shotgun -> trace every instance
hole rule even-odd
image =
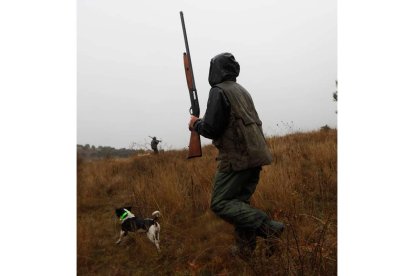
[[[188,88],[190,96],[191,105],[190,110],[190,114],[196,117],[200,117],[200,110],[198,100],[197,92],[195,84],[190,53],[185,25],[183,12],[180,11],[181,22],[183,31],[186,50],[183,54],[184,67],[187,83]],[[187,158],[188,159],[195,157],[201,157],[202,155],[200,136],[195,130],[192,130],[191,133],[189,145],[189,150]]]

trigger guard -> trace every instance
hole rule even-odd
[[[192,108],[191,106],[189,109],[190,116],[191,115],[193,115]]]

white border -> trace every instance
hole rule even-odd
[[[1,135],[1,179],[0,204],[3,216],[0,229],[1,245],[1,258],[0,275],[76,275],[76,1],[25,1],[5,1],[0,4],[0,21],[2,41],[0,47]]]

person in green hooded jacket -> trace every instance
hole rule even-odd
[[[262,166],[272,163],[272,157],[266,143],[262,128],[262,122],[257,113],[251,96],[248,91],[235,81],[240,71],[240,66],[231,53],[222,53],[211,59],[208,80],[211,86],[206,111],[203,118],[191,117],[189,124],[190,130],[194,130],[204,137],[212,140],[219,153],[217,158],[218,166],[214,181],[211,202],[211,210],[222,219],[234,225],[236,245],[233,251],[243,258],[251,256],[256,246],[256,236],[262,237],[266,240],[268,256],[272,255],[276,248],[275,240],[279,238],[284,229],[284,224],[271,219],[265,212],[250,205],[250,199],[254,192],[259,181]]]
[[[150,137],[152,138],[151,143],[151,147],[154,152],[154,154],[158,154],[158,147],[157,147],[160,142],[163,142],[160,140],[156,140],[158,139],[154,136],[155,137]]]

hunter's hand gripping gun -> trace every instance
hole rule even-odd
[[[200,110],[198,100],[197,92],[195,84],[189,47],[187,37],[184,19],[183,13],[184,12],[180,11],[181,22],[184,36],[186,51],[183,55],[184,65],[187,84],[190,95],[191,106],[190,110],[190,114],[199,118],[200,114]],[[187,158],[200,157],[202,156],[200,136],[196,131],[192,130],[190,139],[189,148],[189,152]]]

